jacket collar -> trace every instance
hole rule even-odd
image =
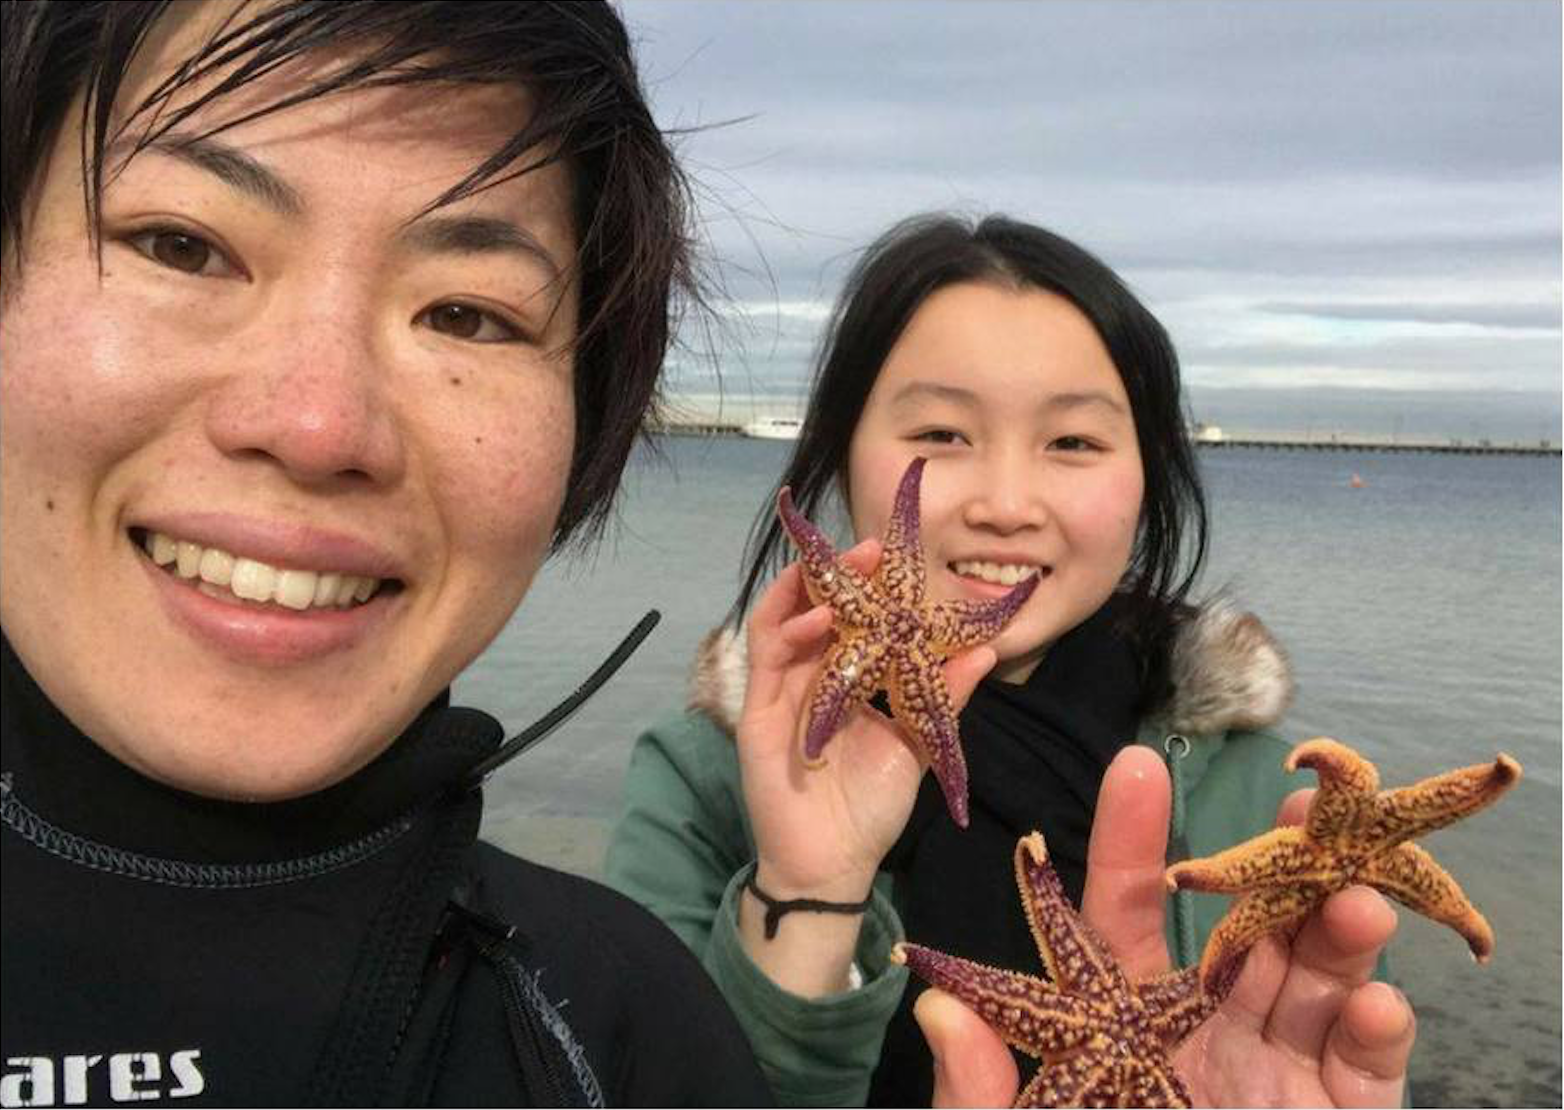
[[[1242,610],[1230,597],[1219,594],[1197,605],[1193,615],[1179,626],[1170,660],[1171,697],[1147,718],[1161,734],[1202,735],[1268,727],[1279,722],[1294,694],[1294,677],[1284,650],[1257,616]],[[748,674],[747,647],[744,636],[726,624],[707,634],[697,649],[688,698],[690,708],[703,711],[727,732],[735,733],[741,713]]]

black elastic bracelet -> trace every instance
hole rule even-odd
[[[750,864],[742,889],[748,890],[766,907],[764,922],[764,938],[769,941],[776,936],[781,917],[790,912],[799,911],[845,914],[863,914],[870,908],[873,896],[872,886],[869,896],[857,903],[841,903],[810,899],[778,900],[763,892],[756,883],[758,862]]]

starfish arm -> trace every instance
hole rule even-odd
[[[1048,1059],[1083,1046],[1094,1036],[1100,1019],[1084,1000],[1066,995],[1036,977],[995,968],[904,942],[893,949],[892,960],[905,964],[923,980],[953,995],[972,1009],[1009,1044],[1039,1059]]]
[[[919,493],[922,475],[926,460],[919,456],[909,464],[899,484],[884,539],[884,550],[878,576],[882,586],[887,593],[909,605],[917,605],[924,597],[926,570],[920,540]]]
[[[1171,1048],[1186,1037],[1219,1007],[1219,999],[1201,988],[1198,967],[1188,967],[1137,983],[1133,989],[1147,1009],[1151,1026],[1163,1043]]]
[[[1086,1051],[1054,1063],[1045,1064],[1019,1094],[1014,1107],[1074,1107],[1128,1105],[1117,1100],[1119,1069],[1108,1045],[1099,1037]]]
[[[795,509],[789,489],[784,487],[778,496],[778,513],[784,527],[798,548],[807,590],[814,604],[829,604],[840,621],[855,627],[867,627],[876,623],[876,615],[880,608],[868,579],[839,560],[830,542],[816,526]]]
[[[1466,897],[1457,882],[1424,850],[1415,844],[1404,843],[1373,858],[1359,872],[1356,878],[1388,894],[1417,912],[1453,929],[1465,938],[1477,962],[1486,962],[1491,956],[1494,946],[1494,934],[1487,921]]]
[[[1313,769],[1318,774],[1319,788],[1310,806],[1304,827],[1311,838],[1322,843],[1332,843],[1348,835],[1359,814],[1371,805],[1379,784],[1378,773],[1373,764],[1345,745],[1329,738],[1319,738],[1296,745],[1283,764],[1288,773],[1300,767]]]
[[[1170,1061],[1165,1058],[1158,1060],[1143,1060],[1133,1061],[1126,1065],[1124,1079],[1116,1093],[1119,1097],[1114,1105],[1123,1106],[1169,1108],[1185,1108],[1193,1105],[1189,1092]]]
[[[1287,929],[1299,922],[1323,899],[1326,891],[1316,887],[1295,886],[1273,888],[1249,894],[1237,899],[1209,935],[1200,965],[1200,977],[1205,990],[1218,998],[1225,998],[1241,968],[1241,961],[1253,944],[1269,933]]]
[[[1050,977],[1065,990],[1094,1002],[1118,996],[1131,989],[1106,943],[1075,910],[1065,894],[1060,879],[1048,861],[1045,841],[1041,834],[1035,832],[1018,842],[1015,854],[1016,876],[1028,922]]]
[[[945,601],[927,607],[925,612],[930,642],[943,654],[992,641],[1032,595],[1040,579],[1034,573],[1001,597],[986,601],[968,600]]]
[[[1318,881],[1326,876],[1321,870],[1324,857],[1316,845],[1311,844],[1302,828],[1285,825],[1208,857],[1183,861],[1169,866],[1165,876],[1169,889],[1232,894],[1292,881],[1310,879]]]
[[[884,653],[861,635],[840,640],[828,650],[809,702],[804,751],[805,764],[818,765],[826,744],[841,728],[853,708],[870,697],[878,686],[879,677],[884,668]]]
[[[958,826],[965,828],[969,823],[967,770],[960,742],[957,714],[938,659],[931,653],[917,645],[909,645],[890,676],[887,692],[893,715],[910,733],[927,756],[951,814]]]
[[[1521,766],[1508,755],[1500,754],[1492,764],[1478,764],[1434,776],[1412,785],[1384,792],[1376,801],[1376,820],[1370,830],[1370,843],[1386,844],[1398,843],[1448,825],[1492,804],[1518,782],[1521,776]]]

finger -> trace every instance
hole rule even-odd
[[[1164,936],[1166,847],[1171,800],[1170,778],[1160,758],[1149,748],[1130,744],[1115,757],[1104,775],[1089,842],[1087,871],[1082,913],[1107,942],[1132,981],[1161,973],[1171,967]]]
[[[1013,1058],[1000,1037],[963,1003],[942,991],[930,988],[921,994],[914,1006],[914,1015],[930,1047],[934,1062],[933,1107],[975,1106],[980,1107],[1011,1106],[1019,1090],[1019,1074]]]
[[[1316,788],[1301,788],[1288,795],[1279,808],[1276,820],[1276,826],[1296,826],[1304,824],[1309,806],[1316,792]]]
[[[997,663],[997,653],[988,645],[982,645],[952,657],[945,666],[946,685],[958,713],[966,705],[977,685]]]
[[[819,605],[784,621],[778,628],[781,640],[791,649],[791,653],[796,656],[820,645],[832,624],[832,611],[828,605]]]
[[[747,620],[746,640],[749,669],[746,685],[745,707],[770,705],[780,693],[783,676],[782,672],[793,651],[781,634],[781,625],[810,604],[799,564],[788,565],[762,594]]]
[[[841,554],[841,561],[861,574],[870,575],[876,570],[883,552],[883,543],[877,538],[870,537]]]
[[[1336,1106],[1367,1107],[1396,1107],[1402,1104],[1405,1075],[1416,1032],[1415,1016],[1404,994],[1387,983],[1370,983],[1356,989],[1347,1000],[1331,1032],[1321,1070],[1321,1081]]]
[[[1263,1033],[1290,967],[1287,943],[1277,935],[1267,935],[1256,942],[1246,954],[1242,968],[1231,990],[1218,1011],[1227,1020],[1257,1036]]]
[[[1266,1025],[1267,1039],[1286,1045],[1305,1058],[1320,1059],[1328,1036],[1350,994],[1370,980],[1380,951],[1396,929],[1396,914],[1385,899],[1372,888],[1357,886],[1335,893],[1307,919],[1292,944],[1288,971]]]

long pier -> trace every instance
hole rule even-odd
[[[1365,453],[1419,453],[1506,456],[1561,456],[1561,445],[1551,440],[1524,442],[1495,442],[1485,439],[1424,439],[1343,435],[1334,433],[1270,434],[1194,435],[1192,439],[1197,448],[1216,450],[1238,449],[1327,451]],[[652,434],[706,437],[741,437],[746,435],[744,424],[738,422],[666,420],[652,424]]]
[[[1561,456],[1561,446],[1551,441],[1497,443],[1483,439],[1471,441],[1459,439],[1437,440],[1390,439],[1334,436],[1277,437],[1245,436],[1225,436],[1219,439],[1194,437],[1195,446],[1204,449],[1248,449],[1328,451],[1366,453],[1415,453],[1526,456]]]

